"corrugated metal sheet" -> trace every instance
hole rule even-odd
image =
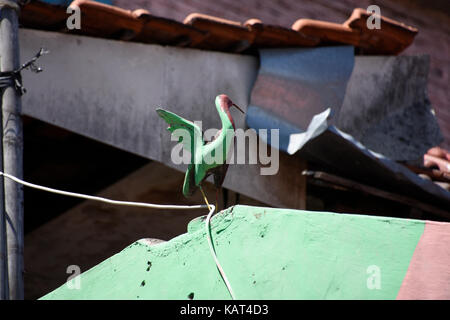
[[[246,121],[248,126],[256,130],[263,129],[279,129],[279,145],[272,143],[269,130],[266,142],[290,154],[298,154],[309,161],[322,165],[341,175],[372,186],[385,190],[416,197],[426,202],[446,208],[450,208],[450,193],[429,179],[424,179],[406,167],[378,153],[371,151],[352,136],[340,130],[330,122],[331,115],[338,113],[346,90],[346,85],[351,72],[352,60],[342,52],[341,63],[328,70],[319,55],[315,55],[313,60],[303,58],[295,64],[295,56],[275,59],[266,66],[264,52],[261,56],[261,69],[260,73],[269,74],[271,69],[277,75],[273,78],[285,78],[291,80],[289,95],[297,95],[297,101],[290,99],[286,104],[283,94],[270,92],[269,96],[274,96],[279,100],[273,104],[261,97],[272,86],[276,86],[277,81],[265,81],[264,86],[258,89],[259,74],[253,93],[251,102],[247,112]],[[323,111],[327,105],[324,101],[328,101],[332,105],[336,106],[333,111],[330,107]],[[315,111],[316,115],[311,117],[310,113]],[[299,90],[295,90],[294,86],[298,84]],[[307,50],[314,52],[320,48]],[[308,126],[304,124],[312,119]],[[301,64],[305,64],[309,67],[304,68]],[[301,53],[307,56],[308,52]],[[265,106],[260,107],[257,103]],[[289,65],[286,60],[291,61]]]
[[[424,179],[402,165],[368,149],[350,135],[343,132],[334,126],[329,124],[328,119],[330,115],[329,109],[315,117],[305,132],[291,135],[288,146],[288,154],[297,154],[311,161],[324,165],[345,176],[367,184],[391,191],[411,196],[444,208],[450,209],[450,193],[428,179]]]
[[[313,116],[331,107],[337,114],[344,100],[347,83],[352,73],[354,63],[353,46],[338,46],[336,47],[326,47],[310,49],[268,49],[260,51],[260,67],[257,79],[252,92],[249,110],[249,114],[247,118],[250,122],[254,119],[251,114],[258,113],[262,116],[266,113],[256,110],[259,108],[274,114],[302,130],[306,130]]]
[[[252,94],[246,117],[247,125],[255,129],[279,129],[279,148],[287,152],[291,134],[305,132],[314,115],[330,108],[334,115],[328,122],[353,136],[355,141],[361,142],[366,147],[396,161],[419,161],[429,148],[439,144],[441,137],[439,127],[433,114],[426,93],[428,66],[428,59],[422,56],[376,57],[354,57],[351,48],[342,46],[304,49],[283,49],[261,50],[260,69]],[[272,144],[269,130],[267,140]],[[328,157],[325,153],[320,157]]]

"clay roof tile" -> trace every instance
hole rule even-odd
[[[349,19],[342,24],[310,19],[298,19],[291,28],[264,24],[261,20],[253,18],[248,20],[244,23],[198,13],[193,13],[187,16],[183,22],[153,15],[145,9],[131,11],[97,2],[88,0],[76,0],[69,4],[71,8],[80,8],[82,17],[80,30],[67,30],[66,21],[69,16],[64,7],[45,3],[38,1],[32,1],[23,7],[19,18],[22,26],[47,30],[62,31],[92,36],[166,45],[181,46],[186,46],[194,48],[230,52],[251,52],[261,48],[308,47],[327,45],[345,44],[357,47],[359,53],[372,54],[398,54],[411,44],[417,33],[417,29],[385,17],[381,17],[381,29],[368,29],[367,20],[371,14],[360,8],[355,9]]]

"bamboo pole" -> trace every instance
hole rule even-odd
[[[24,295],[23,274],[23,187],[8,179],[4,179],[4,203],[6,215],[6,230],[8,271],[9,299],[23,299]],[[2,114],[3,164],[5,172],[17,177],[22,178],[23,174],[23,157],[22,153],[23,139],[21,111],[21,101],[20,96],[14,87],[8,87],[4,89],[2,97]],[[12,71],[18,69],[20,65],[18,35],[18,15],[19,7],[16,0],[0,0],[0,71],[5,72]]]

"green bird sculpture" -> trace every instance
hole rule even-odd
[[[221,120],[222,127],[217,133],[211,141],[204,141],[201,129],[191,121],[185,119],[172,112],[159,108],[156,111],[160,117],[166,121],[169,125],[167,129],[174,135],[178,129],[184,130],[183,134],[177,134],[179,137],[178,143],[182,143],[184,149],[190,152],[191,156],[191,160],[185,175],[183,187],[183,196],[190,197],[199,187],[209,207],[209,205],[201,187],[204,180],[212,174],[214,179],[214,183],[217,189],[216,198],[216,204],[219,191],[223,183],[228,167],[227,160],[231,153],[231,147],[234,140],[235,127],[233,119],[230,112],[230,107],[235,106],[240,112],[244,113],[240,107],[233,103],[227,95],[221,94],[216,97],[215,102],[216,109]]]

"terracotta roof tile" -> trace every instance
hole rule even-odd
[[[403,164],[408,168],[423,178],[431,180],[445,189],[450,191],[450,152],[442,148],[438,147],[434,147],[429,149],[423,157],[423,162],[420,166],[409,164]]]
[[[339,44],[347,44],[357,47],[359,53],[372,54],[397,54],[410,45],[417,33],[417,29],[381,16],[381,29],[369,30],[366,25],[366,20],[371,15],[362,9],[355,9],[349,19],[345,23],[340,24],[316,20],[302,19],[297,20],[291,28],[264,24],[259,19],[251,19],[243,23],[197,13],[193,13],[187,16],[183,23],[162,17],[158,17],[143,9],[131,11],[89,0],[76,0],[71,3],[71,7],[77,6],[81,9],[82,19],[82,30],[67,30],[66,23],[68,16],[64,7],[45,3],[38,1],[33,1],[25,5],[22,9],[20,17],[20,24],[25,27],[68,32],[92,36],[166,45],[185,46],[194,48],[230,52],[251,52],[259,48],[292,47],[306,47]]]
[[[299,19],[293,24],[292,29],[312,37],[316,37],[320,39],[320,44],[332,44],[339,43],[352,45],[357,46],[360,41],[360,32],[352,29],[349,27],[340,24],[316,20],[308,19]]]
[[[65,7],[34,1],[29,3],[21,10],[20,17],[20,22],[22,26],[29,28],[36,28],[48,30],[58,30],[66,28],[66,20],[68,16]]]
[[[428,150],[427,153],[429,155],[440,158],[446,160],[450,161],[450,152],[440,147],[433,147]]]
[[[165,45],[182,46],[192,46],[194,47],[206,37],[206,33],[185,24],[169,19],[152,15],[145,10],[140,9],[134,11],[132,14],[143,22],[143,27],[140,34],[133,40],[145,43],[152,43]]]
[[[254,37],[253,46],[257,48],[294,47],[310,47],[318,45],[321,39],[313,36],[309,36],[297,31],[279,26],[269,25],[263,24],[261,20],[257,19],[250,19],[243,24],[255,35]]]
[[[77,33],[93,36],[108,38],[116,38],[126,40],[135,38],[141,31],[143,27],[143,22],[136,17],[131,11],[114,6],[88,0],[76,0],[71,3],[69,7],[79,7],[81,12],[82,27]]]
[[[203,49],[224,51],[237,52],[241,52],[249,48],[253,42],[255,35],[239,22],[224,19],[212,16],[196,13],[192,13],[185,18],[184,23],[207,33],[206,38],[195,46],[198,48]]]
[[[424,157],[424,166],[430,168],[437,167],[439,170],[448,174],[450,173],[450,161],[427,154],[425,154]]]
[[[419,31],[415,28],[388,18],[380,16],[380,29],[369,29],[367,26],[367,20],[371,15],[365,10],[360,8],[356,8],[348,20],[343,24],[355,30],[359,30],[361,35],[358,46],[364,49],[365,53],[376,54],[397,54],[404,50],[413,42],[414,38]]]

